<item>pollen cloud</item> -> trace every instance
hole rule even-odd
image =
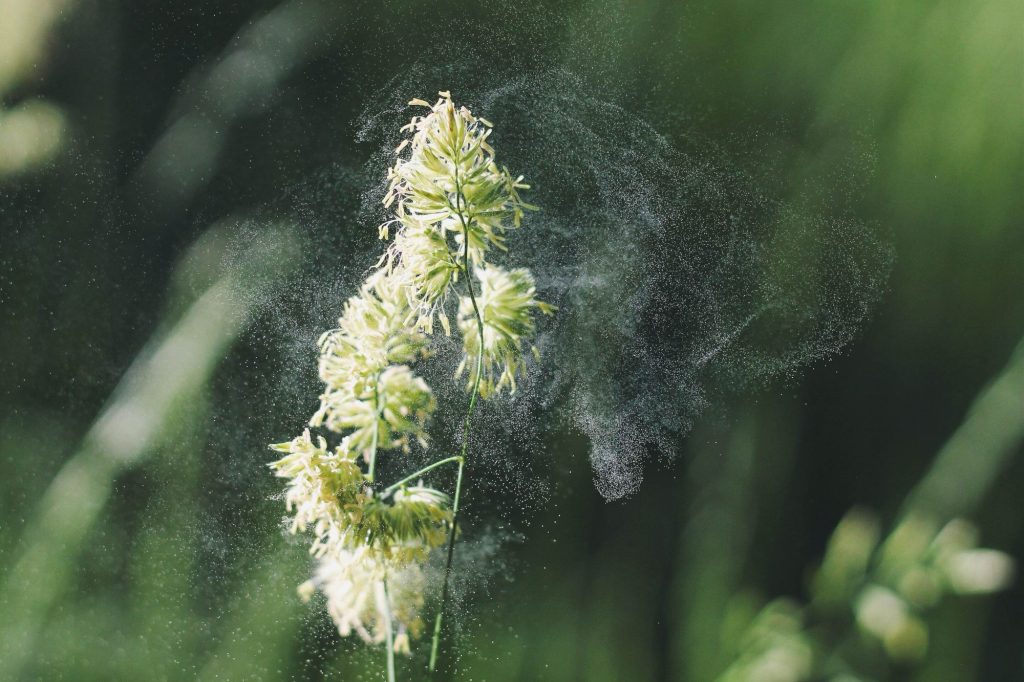
[[[544,321],[538,345],[543,353],[520,400],[534,400],[562,410],[561,416],[590,439],[595,484],[607,499],[621,498],[639,489],[646,459],[670,459],[699,414],[721,394],[748,389],[834,355],[854,337],[884,289],[893,257],[889,246],[869,226],[854,219],[816,216],[772,197],[748,175],[732,167],[715,148],[674,131],[675,144],[634,112],[604,101],[570,73],[551,71],[495,79],[495,74],[452,66],[414,68],[387,85],[365,110],[360,137],[386,150],[395,106],[406,92],[421,92],[442,81],[497,126],[495,137],[508,167],[529,169],[532,201],[545,210],[524,215],[525,229],[509,235],[509,248],[528,257],[540,297],[560,307],[558,316]],[[493,427],[530,432],[539,425],[495,419]]]

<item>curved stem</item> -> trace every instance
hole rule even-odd
[[[381,493],[381,497],[387,496],[409,481],[445,464],[453,462],[459,462],[460,466],[464,460],[464,456],[452,456],[435,462],[413,473],[385,488]]]
[[[429,669],[432,673],[436,669],[436,665],[445,604],[447,600],[449,588],[449,579],[452,564],[459,509],[459,503],[464,465],[464,459],[460,456],[455,493],[453,500],[453,514],[448,547],[440,607],[435,619],[435,625],[432,639]]]
[[[433,633],[429,666],[429,672],[435,672],[444,612],[447,602],[459,513],[459,504],[465,459],[468,448],[471,420],[479,392],[483,366],[484,324],[477,300],[472,279],[469,271],[469,249],[470,235],[469,224],[462,209],[463,198],[456,165],[455,172],[456,196],[456,208],[463,231],[464,248],[461,268],[465,276],[469,296],[477,323],[479,338],[476,370],[472,386],[469,404],[464,422],[462,447],[459,459],[459,466],[455,493],[453,499],[453,513],[449,536],[441,599]]]

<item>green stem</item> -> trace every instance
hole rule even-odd
[[[469,404],[464,422],[462,449],[460,455],[455,494],[453,498],[453,513],[449,536],[441,599],[433,633],[429,666],[429,672],[435,672],[444,612],[447,602],[459,513],[459,504],[464,466],[469,442],[471,419],[477,400],[482,375],[483,363],[484,324],[475,293],[472,278],[469,272],[469,250],[470,234],[469,225],[462,209],[462,195],[457,166],[455,172],[456,196],[456,208],[463,230],[464,244],[462,269],[465,276],[469,296],[477,322],[479,337],[476,372],[474,377]]]
[[[459,503],[464,465],[464,457],[458,457],[459,464],[455,492],[453,500],[453,514],[448,547],[440,607],[435,619],[435,625],[432,639],[429,669],[432,673],[436,669],[436,665],[445,604],[447,600],[449,588],[449,579],[453,558],[454,546],[459,510]]]
[[[394,483],[383,490],[380,497],[384,497],[392,493],[406,483],[433,470],[445,464],[453,462],[459,462],[460,466],[464,460],[463,456],[453,456],[435,462]]]
[[[387,587],[386,578],[383,582],[384,602],[384,611],[386,622],[386,639],[387,661],[387,678],[388,682],[395,682],[396,678],[395,673],[395,664],[393,634],[393,625],[390,604],[390,599]]]

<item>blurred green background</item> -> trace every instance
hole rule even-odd
[[[1015,351],[1024,331],[1024,4],[1010,0],[877,0],[497,3],[428,2],[0,0],[0,680],[383,679],[381,653],[338,638],[322,608],[302,606],[293,591],[309,570],[303,550],[280,535],[280,504],[258,444],[292,437],[308,406],[257,395],[268,377],[288,370],[288,344],[302,344],[308,376],[294,392],[315,391],[314,327],[284,334],[261,313],[301,263],[330,274],[337,265],[302,241],[301,219],[337,226],[331,254],[351,244],[372,249],[373,226],[356,224],[358,196],[339,196],[337,210],[293,201],[286,212],[274,208],[300,182],[352,194],[343,177],[377,151],[357,143],[358,115],[389,80],[446,41],[496,43],[518,69],[565,67],[610,102],[634,110],[672,141],[706,140],[773,194],[825,215],[855,215],[889,236],[897,255],[888,290],[862,334],[839,357],[712,407],[669,463],[654,461],[637,495],[608,504],[593,488],[586,440],[568,431],[548,442],[555,495],[520,518],[521,540],[500,548],[495,578],[467,596],[446,677],[463,680],[714,680],[746,650],[742,632],[760,606],[778,597],[812,599],[811,577],[839,520],[854,506],[875,510],[885,531],[911,510],[972,520],[986,546],[1023,558],[1024,354]],[[926,613],[929,641],[925,658],[909,663],[866,662],[856,679],[961,681],[1024,679],[1024,590],[1018,585],[993,597],[951,596]],[[254,429],[217,418],[250,410],[275,417]],[[325,326],[351,289],[342,282],[321,302]],[[793,680],[793,666],[784,666],[748,679]],[[421,660],[402,662],[399,678],[420,679]],[[855,657],[884,659],[866,640]]]

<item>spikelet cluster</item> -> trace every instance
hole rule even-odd
[[[414,444],[428,448],[426,426],[437,405],[432,391],[414,367],[427,356],[436,321],[447,336],[452,333],[447,308],[454,308],[465,355],[455,374],[469,373],[468,390],[485,398],[505,390],[514,391],[523,366],[523,351],[536,331],[535,312],[550,314],[554,309],[537,299],[533,277],[527,269],[506,270],[488,261],[490,253],[506,251],[506,231],[520,227],[525,211],[533,208],[519,197],[526,184],[495,163],[489,122],[456,105],[444,91],[434,105],[416,99],[410,103],[428,109],[401,129],[409,135],[398,148],[384,203],[393,210],[393,217],[378,228],[381,239],[394,238],[356,295],[346,301],[337,327],[320,336],[319,374],[325,388],[309,425],[336,434],[341,440],[331,449],[326,438],[306,431],[295,440],[270,446],[284,456],[270,465],[277,476],[288,480],[284,496],[290,532],[312,534],[311,552],[319,562],[314,577],[299,588],[306,600],[318,589],[325,595],[329,612],[343,637],[354,633],[370,644],[385,642],[390,615],[396,651],[408,653],[411,640],[421,633],[425,581],[422,567],[432,551],[445,543],[454,527],[449,496],[421,482],[381,488],[375,479],[377,456],[384,451],[409,451]]]
[[[506,387],[513,391],[516,387],[516,377],[522,365],[522,340],[531,338],[535,332],[534,309],[550,315],[553,307],[536,299],[534,281],[529,271],[523,268],[508,270],[484,264],[474,270],[480,285],[480,292],[475,303],[469,296],[460,297],[458,312],[458,325],[464,340],[465,354],[456,374],[461,375],[472,359],[482,357],[480,391],[484,398]],[[477,323],[477,309],[483,320],[482,328]]]

